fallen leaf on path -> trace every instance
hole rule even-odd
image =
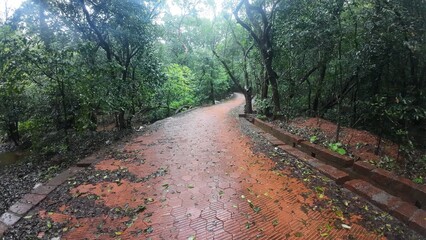
[[[272,221],[272,225],[275,226],[277,226],[279,222],[278,221],[277,219],[276,219]]]
[[[259,213],[261,210],[261,208],[257,206],[253,208],[253,209],[255,213]]]
[[[149,234],[153,232],[154,230],[151,226],[149,227],[148,228],[144,230],[144,232]]]
[[[139,213],[144,211],[145,209],[146,211],[146,207],[143,205],[141,205],[137,207],[134,211],[135,213]]]
[[[351,227],[345,224],[341,224],[342,228],[347,229],[351,229]]]

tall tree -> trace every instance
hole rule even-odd
[[[132,103],[127,100],[132,98],[133,92],[127,90],[133,85],[131,75],[134,71],[133,67],[137,65],[132,63],[140,56],[145,54],[150,50],[153,39],[153,29],[152,22],[157,13],[157,8],[160,4],[156,1],[92,1],[80,0],[71,2],[67,1],[58,0],[49,2],[49,4],[53,11],[57,10],[66,22],[71,23],[71,27],[76,30],[81,34],[83,39],[91,41],[98,45],[104,51],[107,62],[112,66],[109,70],[111,85],[115,87],[111,89],[110,94],[117,96],[112,103],[115,107],[117,112],[117,124],[119,128],[126,128],[130,126]],[[127,113],[130,113],[128,119],[124,118]]]
[[[280,0],[272,2],[266,1],[262,1],[256,5],[252,4],[247,0],[241,0],[238,4],[233,13],[238,23],[249,32],[259,50],[266,73],[266,81],[270,83],[272,91],[272,98],[274,107],[273,111],[274,115],[278,115],[280,113],[281,109],[280,97],[278,87],[278,76],[273,67],[274,56],[273,41],[273,24],[278,4],[281,2]],[[247,20],[245,21],[239,16],[244,6],[245,10],[245,15]]]

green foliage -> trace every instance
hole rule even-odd
[[[193,88],[194,82],[194,76],[191,70],[187,67],[176,64],[172,64],[166,68],[166,73],[167,79],[163,86],[162,90],[164,99],[166,103],[166,107],[169,109],[177,109],[183,106],[190,106],[194,105],[195,101],[195,97]]]
[[[71,134],[96,130],[99,115],[115,116],[120,127],[129,127],[134,114],[152,108],[153,97],[162,87],[164,77],[160,69],[160,65],[152,47],[155,40],[152,18],[156,13],[156,1],[107,1],[103,4],[94,6],[94,2],[85,1],[85,6],[75,1],[65,1],[59,0],[46,2],[28,1],[16,12],[14,17],[4,25],[0,25],[0,131],[5,132],[18,144],[22,143],[31,144],[32,148],[41,154],[52,154],[68,150],[68,140]],[[97,9],[92,11],[84,8]]]
[[[312,143],[316,143],[318,141],[318,137],[316,136],[311,136],[310,139],[311,144]]]
[[[175,14],[163,4],[155,0],[139,1],[130,0],[116,1],[74,1],[57,0],[53,1],[27,1],[6,24],[0,25],[0,130],[19,143],[29,141],[40,150],[49,139],[59,144],[51,151],[62,151],[70,133],[96,130],[99,115],[115,117],[120,128],[130,127],[136,115],[148,121],[171,115],[181,107],[214,102],[241,88],[252,89],[259,115],[269,116],[274,106],[271,96],[277,88],[286,117],[305,115],[324,117],[370,130],[401,143],[401,153],[411,159],[408,168],[413,168],[419,160],[411,154],[419,144],[426,119],[426,103],[424,70],[426,65],[425,20],[422,13],[426,11],[426,5],[419,1],[373,1],[369,0],[351,1],[282,1],[274,8],[270,1],[253,1],[247,2],[267,15],[272,32],[263,38],[273,37],[263,44],[256,45],[262,26],[258,13],[245,8],[248,4],[243,4],[239,16],[243,22],[255,24],[253,33],[237,23],[230,13],[236,9],[238,3],[229,1],[223,4],[225,9],[212,19],[200,16],[199,9],[216,7],[215,1],[173,1],[182,10],[182,14]],[[229,73],[212,53],[213,48],[229,67]],[[332,150],[345,154],[344,148],[336,143],[329,146]],[[272,89],[271,80],[276,77],[279,86]],[[237,80],[231,81],[230,72]]]
[[[16,143],[20,141],[19,122],[26,118],[25,113],[28,106],[26,101],[26,97],[24,93],[25,89],[25,84],[29,77],[26,71],[27,65],[25,61],[28,53],[28,47],[27,40],[22,36],[14,31],[8,26],[0,26],[0,106],[0,129],[8,134],[8,137]]]
[[[256,98],[255,103],[257,111],[263,115],[266,115],[270,113],[273,106],[271,99],[264,99]]]
[[[395,160],[395,159],[392,158],[388,156],[383,156],[385,157],[381,157],[379,161],[376,163],[374,164],[380,168],[382,168],[390,171],[394,171],[398,166]]]
[[[414,177],[413,182],[419,184],[424,184],[424,178],[420,176],[420,177],[415,178]]]
[[[339,142],[335,143],[329,143],[328,145],[329,149],[341,155],[345,155],[347,153],[345,149],[343,148],[343,144]]]
[[[425,79],[423,70],[426,65],[426,50],[425,46],[426,21],[422,13],[426,11],[426,5],[418,1],[312,1],[281,1],[275,20],[275,67],[280,74],[280,93],[286,106],[284,112],[290,117],[304,115],[311,117],[322,117],[344,125],[368,130],[380,136],[401,144],[401,153],[408,163],[405,169],[413,169],[420,160],[412,155],[415,148],[424,149],[425,144],[424,140],[426,117]]]

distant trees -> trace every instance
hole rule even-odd
[[[165,2],[153,0],[88,0],[66,1],[29,0],[5,24],[0,25],[0,129],[18,144],[24,135],[40,138],[47,132],[55,132],[62,136],[67,136],[69,131],[95,130],[102,114],[115,115],[118,129],[129,128],[135,115],[142,114],[157,119],[167,116],[183,108],[198,104],[211,103],[226,96],[231,91],[241,91],[246,97],[246,112],[251,112],[252,97],[258,99],[257,112],[263,114],[284,115],[288,117],[303,115],[324,117],[344,124],[377,130],[402,141],[406,141],[407,132],[424,123],[426,117],[425,80],[426,73],[425,20],[426,5],[423,1],[345,0],[323,1],[299,0],[229,1],[218,7],[214,1],[173,1],[173,6],[181,8],[179,13],[173,13]],[[209,11],[213,16],[199,16],[202,9],[219,9],[223,12]],[[382,111],[372,113],[379,106]],[[66,137],[60,137],[66,146]]]
[[[225,71],[222,66],[214,56],[211,51],[212,46],[217,41],[221,41],[218,30],[222,28],[222,23],[218,22],[199,16],[199,8],[203,6],[213,9],[215,3],[207,1],[173,1],[173,4],[181,10],[181,14],[175,15],[171,13],[170,9],[166,9],[164,19],[165,23],[161,26],[164,33],[162,37],[163,43],[161,44],[163,57],[162,62],[167,65],[179,64],[180,66],[189,68],[193,74],[192,83],[192,88],[194,92],[194,104],[200,104],[207,103],[214,104],[215,100],[219,100],[227,96],[230,91],[230,81]]]

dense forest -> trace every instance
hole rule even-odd
[[[211,0],[178,0],[174,1],[146,0],[28,0],[0,24],[0,132],[5,139],[44,154],[69,151],[69,139],[77,135],[95,131],[102,124],[113,123],[119,129],[134,128],[136,122],[151,122],[198,105],[215,103],[235,91],[243,93],[246,98],[245,113],[252,113],[254,101],[257,115],[289,119],[299,116],[315,116],[332,120],[339,125],[367,129],[401,144],[406,151],[425,147],[426,90],[426,0],[331,0],[321,1],[299,0],[240,0],[219,2]]]

